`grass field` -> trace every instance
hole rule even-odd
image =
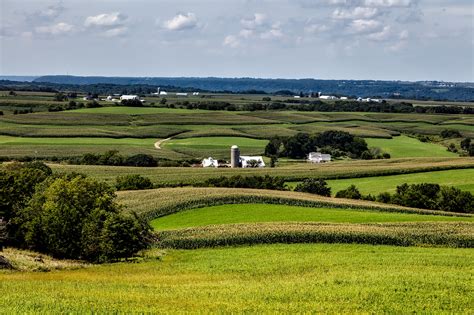
[[[239,137],[198,137],[200,138],[177,139],[168,141],[163,144],[164,148],[181,153],[203,158],[211,156],[215,158],[230,159],[230,147],[233,145],[238,145],[242,155],[259,155],[263,154],[266,145],[268,141]]]
[[[231,204],[227,205],[205,207],[181,212],[162,217],[151,221],[151,225],[157,230],[179,229],[183,228],[219,224],[249,223],[264,222],[324,222],[343,223],[406,222],[429,221],[469,221],[474,222],[473,218],[434,216],[400,213],[379,212],[349,209],[325,208],[313,208],[282,205],[258,204]]]
[[[440,145],[431,143],[425,143],[421,142],[417,139],[404,136],[399,136],[392,139],[375,139],[371,138],[365,139],[370,147],[378,147],[390,154],[392,158],[417,157],[454,157],[459,155],[451,152],[448,152],[446,148]]]
[[[387,192],[394,193],[396,190],[396,186],[405,183],[411,184],[422,183],[436,183],[441,185],[452,186],[456,187],[460,189],[474,193],[474,169],[466,169],[462,170],[455,170],[431,172],[412,174],[374,177],[348,179],[334,180],[329,180],[328,183],[332,190],[333,194],[340,190],[344,189],[351,185],[356,185],[361,193],[374,195],[383,192]]]
[[[140,264],[124,263],[97,266],[76,270],[41,273],[0,271],[0,309],[6,313],[108,313],[112,312],[141,313],[217,312],[274,312],[293,313],[297,312],[346,313],[409,313],[418,312],[441,313],[472,313],[472,267],[474,263],[474,251],[469,249],[431,248],[356,245],[322,244],[276,245],[212,249],[155,251],[148,254],[149,258]]]

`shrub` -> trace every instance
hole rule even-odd
[[[125,176],[120,176],[116,178],[116,185],[117,190],[137,190],[152,189],[153,185],[150,179],[142,176],[140,175],[127,175]]]
[[[355,185],[352,185],[347,188],[348,189],[342,190],[336,193],[336,198],[359,199],[363,198],[361,194]]]
[[[301,183],[296,186],[295,191],[300,192],[304,192],[323,196],[327,196],[330,197],[331,195],[331,188],[327,186],[327,182],[322,179],[318,179],[310,178],[312,179],[307,179],[305,180]]]
[[[462,137],[461,133],[457,130],[449,129],[443,129],[440,134],[442,138],[458,138]]]
[[[471,144],[471,140],[470,138],[466,138],[461,141],[460,145],[462,149],[467,151],[469,148]]]
[[[285,184],[285,179],[277,177],[272,177],[268,175],[264,176],[250,176],[244,177],[240,175],[228,177],[211,178],[205,181],[203,185],[211,187],[219,187],[242,188],[269,189],[278,190],[282,190],[286,189]]]
[[[371,160],[375,157],[368,151],[363,151],[361,155],[361,159],[367,160]]]
[[[391,201],[391,197],[390,193],[386,192],[382,192],[384,193],[381,193],[377,196],[376,201],[384,203],[390,203]]]
[[[138,154],[126,158],[125,163],[127,166],[146,167],[154,167],[158,165],[157,161],[153,156],[145,154]]]

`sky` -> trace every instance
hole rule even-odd
[[[122,0],[0,0],[0,75],[40,75],[53,74],[158,77],[237,77],[402,80],[412,81],[426,80],[474,82],[474,1],[470,0],[145,0],[126,1]]]

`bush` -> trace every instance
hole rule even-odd
[[[120,208],[114,201],[115,195],[112,189],[104,183],[100,183],[82,176],[71,178],[62,177],[45,181],[36,191],[26,208],[20,211],[18,215],[14,220],[20,228],[18,232],[25,241],[24,245],[35,250],[53,255],[58,258],[84,259],[94,262],[102,262],[127,257],[148,246],[151,228],[135,216],[127,217],[120,213]]]
[[[327,186],[327,182],[322,179],[317,179],[311,178],[313,179],[307,179],[305,180],[301,183],[296,186],[295,191],[300,192],[304,192],[318,195],[330,197],[331,195],[331,188]]]
[[[361,193],[359,191],[355,185],[352,185],[347,188],[347,189],[337,192],[335,197],[338,198],[357,199],[361,199],[362,197]]]
[[[152,189],[153,185],[150,179],[139,175],[127,175],[125,176],[120,176],[116,178],[116,183],[115,187],[119,190],[137,190]]]
[[[138,154],[126,158],[124,163],[128,166],[143,167],[154,167],[158,165],[157,161],[153,156],[145,154]]]
[[[470,138],[466,138],[461,141],[460,145],[462,149],[468,151],[469,148],[471,144],[471,140]]]
[[[443,130],[442,130],[440,134],[442,138],[458,138],[462,137],[461,133],[457,130],[447,129]]]
[[[391,203],[391,197],[390,193],[386,192],[382,192],[384,193],[381,193],[377,196],[376,201],[384,203]]]

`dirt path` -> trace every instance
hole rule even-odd
[[[156,142],[155,141],[154,147],[159,150],[160,148],[161,150],[161,144],[171,139],[171,137],[169,138],[163,139]]]

